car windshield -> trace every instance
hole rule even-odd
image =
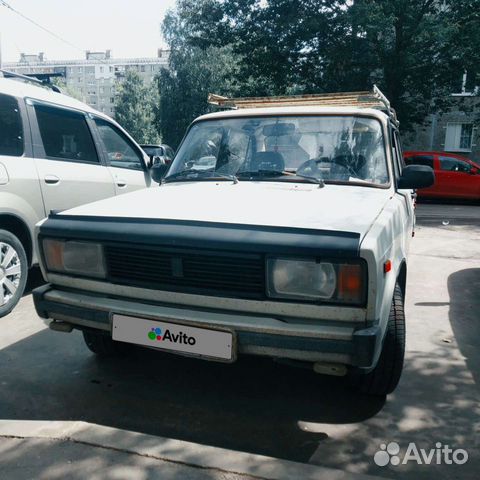
[[[143,149],[147,154],[149,156],[162,156],[163,154],[163,149],[160,147],[148,146],[144,146]]]
[[[355,183],[381,185],[387,184],[389,179],[381,123],[376,119],[359,116],[276,116],[225,118],[198,122],[191,127],[165,180],[190,181],[194,179],[214,179],[220,176],[237,176],[239,180],[276,181],[284,180],[307,181],[306,177],[333,183]],[[189,175],[190,170],[197,174]],[[205,175],[198,174],[205,171]]]

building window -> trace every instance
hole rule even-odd
[[[451,151],[468,152],[472,150],[473,127],[473,123],[448,123],[446,129],[445,147],[445,151]]]

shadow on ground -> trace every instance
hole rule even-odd
[[[308,370],[277,364],[267,359],[246,357],[231,365],[208,362],[135,348],[127,358],[100,360],[86,350],[79,332],[65,335],[45,330],[0,351],[0,416],[6,419],[81,420],[124,429],[298,461],[307,461],[327,435],[321,432],[314,434],[301,430],[298,421],[334,424],[360,422],[375,415],[383,406],[384,400],[353,395],[341,378],[321,377]]]

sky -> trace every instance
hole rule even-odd
[[[157,55],[157,48],[165,47],[165,43],[161,37],[160,26],[166,11],[174,6],[176,0],[4,0],[12,7],[68,42],[63,42],[34,25],[0,4],[0,42],[3,62],[18,61],[21,53],[36,54],[43,51],[49,60],[76,59],[85,58],[85,50],[98,51],[112,50],[112,55],[117,58],[134,57],[153,57]]]

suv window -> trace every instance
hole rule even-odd
[[[449,157],[441,156],[439,157],[440,165],[440,169],[442,170],[468,173],[471,169],[471,165],[467,162],[455,158]]]
[[[433,170],[434,166],[434,158],[433,156],[425,155],[416,155],[414,156],[405,158],[405,161],[407,165],[422,165],[431,167]]]
[[[23,137],[23,130],[21,117],[17,100],[12,97],[4,95],[0,95],[0,155],[19,156],[23,155],[24,150]]]
[[[136,170],[143,170],[143,165],[142,158],[130,141],[118,128],[106,121],[96,118],[95,122],[97,126],[102,140],[106,149],[109,165],[115,167],[126,168]]]
[[[36,105],[35,110],[42,140],[45,152],[47,158],[67,160],[81,162],[100,163],[92,137],[84,115],[81,113],[59,108],[41,105]]]

